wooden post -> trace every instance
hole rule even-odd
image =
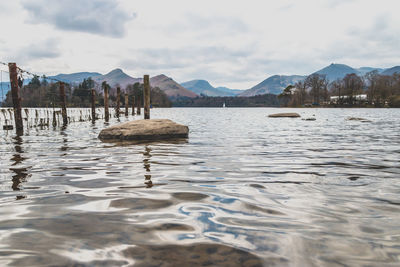
[[[108,86],[106,83],[104,86],[104,103],[105,117],[105,121],[109,122],[109,116],[108,99]]]
[[[132,96],[132,116],[136,115],[135,114],[135,98],[136,97]]]
[[[140,97],[137,101],[137,110],[136,114],[139,115],[141,115],[141,102]]]
[[[129,94],[125,93],[125,116],[128,117],[129,113],[128,115],[129,109],[129,102],[128,95]]]
[[[144,112],[144,119],[150,119],[150,88],[149,75],[144,75]]]
[[[91,104],[92,118],[92,122],[95,122],[96,118],[95,105],[95,89],[91,89]]]
[[[119,119],[120,111],[120,96],[121,90],[119,86],[117,88],[117,102],[116,111],[116,115]]]
[[[63,119],[63,124],[64,126],[68,124],[67,112],[66,105],[66,97],[64,83],[62,82],[60,82],[60,88],[59,86],[60,94],[61,110],[62,115]]]
[[[21,99],[19,95],[19,89],[17,73],[17,68],[16,63],[9,63],[8,65],[9,69],[11,88],[12,97],[14,113],[14,117],[17,135],[23,135],[23,123],[21,109]]]

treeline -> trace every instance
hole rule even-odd
[[[283,106],[300,107],[298,106],[319,105],[341,107],[400,107],[400,74],[396,73],[392,75],[381,75],[376,71],[372,71],[361,77],[356,74],[348,74],[343,78],[329,83],[325,75],[315,74],[308,76],[305,80],[289,86],[278,97]]]
[[[27,85],[23,86],[20,90],[21,103],[22,107],[57,107],[60,101],[59,88],[59,83],[50,83],[45,79],[40,80],[36,75]],[[117,100],[117,91],[116,87],[110,87],[107,83],[103,83],[101,87],[94,82],[90,77],[75,87],[65,84],[65,88],[67,99],[67,103],[68,107],[91,107],[91,89],[96,88],[96,106],[104,106],[103,85],[107,86],[109,89],[109,103],[110,107],[116,106]],[[143,84],[136,83],[126,86],[125,90],[121,89],[120,100],[121,106],[124,106],[125,102],[125,93],[128,93],[129,105],[132,105],[132,96],[135,96],[135,106],[140,102],[142,107],[144,106],[143,99]],[[173,105],[165,93],[157,87],[151,89],[151,105],[154,107],[170,107]],[[12,106],[12,98],[11,91],[9,91],[6,96],[3,106],[10,107]]]
[[[226,107],[277,107],[281,105],[277,96],[272,94],[266,94],[264,95],[260,95],[249,97],[211,97],[202,95],[202,96],[195,98],[184,98],[176,99],[173,103],[173,107],[222,107],[225,102]]]

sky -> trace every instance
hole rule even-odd
[[[0,21],[1,25],[0,44],[0,62],[16,62],[21,68],[40,74],[52,75],[85,71],[106,73],[118,67],[133,77],[141,77],[145,74],[155,75],[164,74],[181,83],[195,79],[206,79],[214,86],[225,86],[235,89],[247,89],[272,75],[308,75],[332,63],[342,63],[356,68],[366,66],[385,68],[400,65],[400,17],[398,13],[400,2],[396,0],[249,0],[244,1],[234,0],[86,0],[0,0]]]

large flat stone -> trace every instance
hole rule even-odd
[[[137,120],[124,123],[118,125],[112,126],[101,131],[98,137],[102,140],[160,140],[182,138],[187,138],[188,136],[189,129],[187,126],[179,124],[167,119],[154,119],[150,120]]]
[[[276,114],[270,114],[269,117],[274,118],[295,118],[302,117],[297,113],[278,113]]]

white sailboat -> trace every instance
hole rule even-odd
[[[223,106],[224,109],[226,106],[224,101]]]

